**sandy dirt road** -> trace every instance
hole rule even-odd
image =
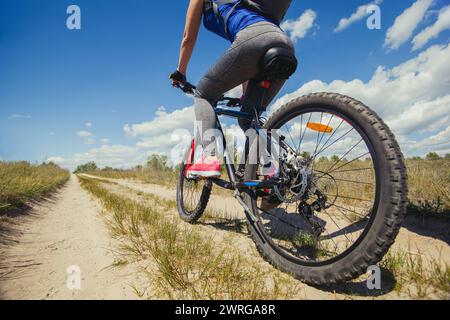
[[[14,225],[3,225],[0,240],[0,299],[133,299],[137,298],[130,284],[135,281],[135,274],[132,266],[121,267],[120,269],[111,267],[115,261],[114,252],[115,245],[112,241],[101,215],[101,208],[79,185],[76,177],[72,176],[69,183],[50,199],[35,206],[25,215],[14,218]],[[81,272],[81,290],[69,289],[67,285],[68,279],[72,286],[77,283],[77,268],[67,270],[72,266],[77,266]]]

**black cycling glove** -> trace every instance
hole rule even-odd
[[[184,84],[187,82],[186,76],[177,70],[168,77],[174,82],[176,82]]]

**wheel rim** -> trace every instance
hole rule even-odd
[[[368,233],[377,212],[380,195],[380,174],[374,149],[367,135],[354,121],[347,116],[321,107],[310,107],[293,114],[273,126],[285,139],[285,143],[299,153],[310,152],[311,163],[310,167],[315,176],[320,178],[315,181],[311,179],[310,185],[315,187],[327,196],[327,208],[315,213],[311,222],[302,211],[298,209],[303,201],[299,200],[289,204],[283,203],[275,210],[258,210],[260,220],[258,225],[267,241],[280,255],[298,264],[309,265],[327,265],[341,259],[353,251]],[[321,233],[314,232],[313,226],[321,225],[325,222],[325,230]],[[259,197],[255,204],[259,209],[263,203]],[[305,205],[315,202],[312,195]],[[277,196],[277,192],[271,192],[273,198]],[[330,127],[334,131],[325,133]],[[337,157],[331,159],[334,152]]]

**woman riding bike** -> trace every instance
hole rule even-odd
[[[319,92],[295,98],[273,112],[267,121],[262,121],[259,116],[278,92],[297,66],[292,43],[278,25],[284,15],[266,15],[268,9],[287,9],[291,0],[191,0],[182,44],[178,70],[170,76],[174,85],[192,93],[192,89],[186,81],[186,71],[197,37],[202,15],[208,29],[233,43],[231,47],[201,80],[195,93],[195,113],[201,129],[181,165],[177,189],[177,202],[180,218],[192,224],[201,218],[208,204],[213,185],[234,191],[234,196],[243,207],[248,223],[248,231],[262,257],[278,268],[307,283],[317,285],[330,284],[353,279],[367,272],[369,267],[377,264],[388,251],[397,236],[406,212],[407,196],[407,175],[402,153],[393,133],[378,115],[362,102],[341,94]],[[248,137],[244,155],[246,159],[237,172],[223,138],[225,164],[230,181],[219,179],[221,168],[216,152],[215,136],[207,131],[222,128],[217,120],[220,115],[236,117],[243,130],[251,129],[258,137],[251,144]],[[221,104],[230,99],[221,95],[240,84],[244,84],[244,98],[240,104],[243,112],[226,111]],[[194,154],[200,138],[204,156],[195,162]],[[248,3],[255,3],[267,11],[256,10]],[[266,162],[263,158],[268,154],[276,158]],[[260,146],[260,141],[273,141],[264,146]],[[274,161],[277,168],[272,172]]]
[[[221,166],[216,154],[215,136],[209,133],[217,127],[216,116],[214,109],[215,102],[226,92],[242,84],[245,97],[247,88],[247,82],[255,77],[259,71],[259,62],[268,50],[275,47],[284,48],[295,55],[294,46],[289,38],[274,21],[251,9],[242,5],[236,1],[220,5],[220,1],[200,0],[190,0],[184,34],[181,46],[178,69],[170,77],[175,85],[186,82],[186,75],[189,62],[197,39],[202,17],[206,28],[224,39],[231,41],[231,47],[212,67],[200,81],[196,90],[195,103],[195,113],[197,122],[200,126],[198,131],[203,149],[203,156],[188,169],[188,176],[194,176],[206,178],[216,178],[221,176]],[[262,104],[264,110],[283,86],[286,80],[277,79],[272,81],[269,89]],[[240,120],[239,124],[244,132],[250,128],[250,121]],[[252,106],[243,99],[242,111],[251,111]]]

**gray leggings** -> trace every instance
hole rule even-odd
[[[291,41],[283,31],[277,26],[268,22],[260,22],[246,28],[238,33],[236,38],[229,49],[206,74],[200,81],[197,88],[197,92],[195,100],[195,111],[197,124],[202,126],[197,134],[201,134],[201,140],[206,154],[211,155],[215,154],[214,141],[214,137],[207,133],[208,130],[217,128],[216,117],[214,109],[215,102],[226,92],[256,77],[259,72],[258,66],[261,59],[268,50],[274,47],[282,47],[291,50],[295,55],[295,50]],[[263,102],[263,112],[278,93],[284,84],[286,80],[276,80],[271,82],[271,87],[267,93]],[[242,111],[247,112],[252,110],[252,102],[245,99],[243,105]],[[239,124],[244,131],[248,129],[250,124],[244,121],[240,121]],[[248,92],[247,96],[251,96]]]

